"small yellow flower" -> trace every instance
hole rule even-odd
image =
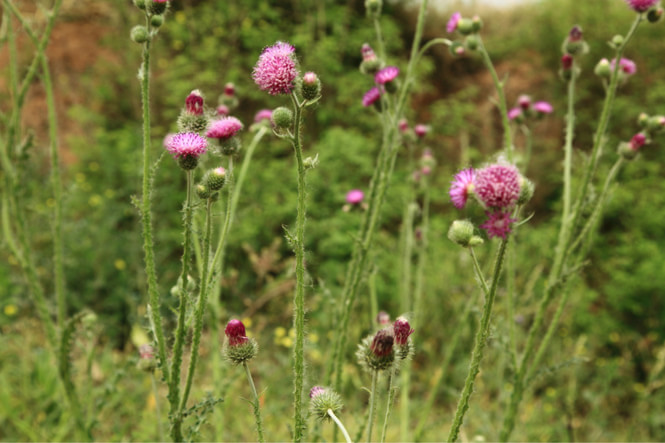
[[[284,337],[281,344],[286,347],[289,348],[293,345],[293,341],[292,339],[288,337]]]
[[[10,316],[8,317],[14,316],[17,312],[18,310],[16,306],[12,304],[9,304],[4,307],[4,311],[5,315]]]
[[[281,338],[285,336],[286,334],[286,330],[285,328],[280,326],[280,327],[275,328],[275,332],[274,330],[275,335],[277,338]]]
[[[99,170],[100,168],[100,167],[99,163],[95,162],[90,162],[88,166],[89,170],[94,172]]]
[[[316,333],[312,333],[308,335],[308,337],[309,341],[314,344],[318,343],[319,339],[318,335]]]
[[[98,206],[103,202],[102,197],[97,194],[93,194],[89,199],[89,204],[94,207]]]
[[[242,318],[242,323],[244,324],[246,328],[250,328],[252,326],[252,322],[251,318],[247,317],[243,319]]]
[[[55,206],[55,200],[56,199],[50,198],[46,200],[46,205],[51,208]]]
[[[126,262],[122,259],[117,259],[114,261],[114,265],[117,270],[121,271],[125,269],[126,267]]]

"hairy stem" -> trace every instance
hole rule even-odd
[[[396,392],[397,389],[393,386],[393,379],[395,374],[393,372],[389,375],[388,384],[388,397],[385,414],[382,433],[381,439],[381,443],[385,442],[388,424],[390,417],[393,405]],[[406,441],[404,438],[402,441]]]
[[[374,417],[376,398],[376,388],[378,376],[378,370],[372,370],[372,378],[370,396],[369,407],[368,422],[367,426],[368,430],[367,442],[369,443],[372,442],[372,433]]]
[[[259,397],[250,371],[248,365],[245,360],[243,363],[247,377],[249,383],[253,394],[252,404],[256,422],[258,436],[259,442],[264,443],[265,441],[263,430],[262,420],[261,416],[260,409]]]
[[[346,443],[352,443],[352,441],[348,433],[348,432],[342,423],[339,419],[330,408],[326,411],[331,418],[336,424],[341,431],[346,441]]]

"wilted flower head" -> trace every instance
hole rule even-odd
[[[411,327],[408,321],[405,317],[400,316],[396,320],[393,325],[394,332],[394,336],[395,344],[399,346],[404,346],[407,344],[409,337],[414,331]]]
[[[541,114],[548,114],[552,112],[553,112],[553,107],[549,102],[543,101],[538,101],[533,104],[533,110],[538,113]]]
[[[520,175],[517,169],[511,165],[506,165],[494,164],[477,171],[474,183],[474,192],[485,206],[492,208],[507,208],[513,206],[519,197],[520,193]]]
[[[254,122],[258,123],[264,120],[271,120],[272,116],[272,110],[270,109],[263,109],[259,111],[258,111],[254,118]]]
[[[511,224],[517,221],[517,220],[510,217],[509,211],[497,210],[492,212],[487,212],[488,220],[483,224],[479,226],[486,230],[489,238],[498,237],[505,239],[507,234],[511,232]]]
[[[370,349],[374,356],[379,357],[384,357],[389,355],[393,352],[394,337],[392,333],[389,329],[384,329],[377,332],[374,337],[371,344]]]
[[[186,111],[193,115],[199,115],[203,114],[204,109],[203,108],[204,100],[202,95],[199,90],[192,90],[186,99],[185,102]]]
[[[198,157],[206,152],[207,142],[205,138],[195,133],[189,132],[179,133],[166,137],[164,141],[166,149],[176,158],[185,157]]]
[[[206,135],[208,137],[223,140],[231,138],[239,131],[243,128],[243,124],[236,117],[226,116],[211,123]]]
[[[621,58],[619,62],[619,71],[627,75],[631,75],[635,74],[637,69],[635,64],[632,60],[625,58]],[[615,68],[616,59],[612,59],[610,62],[610,70],[613,72]]]
[[[639,13],[647,11],[648,9],[657,4],[660,0],[626,0],[626,3],[635,11]]]
[[[380,85],[383,85],[392,82],[399,74],[399,68],[392,66],[388,66],[376,72],[375,78],[375,82]]]
[[[285,94],[290,93],[293,87],[293,83],[298,74],[295,57],[295,48],[288,43],[278,41],[275,45],[265,48],[259,58],[254,68],[252,77],[261,90],[266,91],[272,95]]]
[[[448,33],[453,33],[457,29],[460,19],[461,21],[462,16],[460,12],[454,12],[447,23],[446,29]]]
[[[473,191],[474,187],[475,176],[476,174],[472,167],[461,171],[455,175],[449,193],[454,206],[460,209],[464,207],[468,199],[469,193]]]
[[[355,205],[356,204],[358,204],[362,202],[364,198],[364,193],[362,190],[354,189],[349,191],[348,191],[345,198],[347,203]]]
[[[367,107],[375,103],[380,97],[382,92],[380,91],[378,87],[375,86],[365,93],[362,100],[363,107]]]

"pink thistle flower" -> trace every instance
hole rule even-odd
[[[392,331],[384,329],[377,332],[372,341],[370,348],[375,357],[385,357],[391,354],[393,350],[394,338]]]
[[[509,110],[507,115],[509,120],[514,120],[521,116],[522,116],[522,110],[520,107],[516,107]]]
[[[466,205],[469,195],[474,189],[474,185],[476,174],[472,167],[461,171],[455,175],[449,193],[451,200],[456,208],[461,209]]]
[[[361,52],[363,59],[363,61],[368,62],[374,61],[378,58],[377,57],[375,53],[369,44],[365,43],[364,43],[361,48]]]
[[[203,115],[203,106],[204,100],[200,91],[198,90],[192,90],[186,99],[185,104],[187,112],[193,115]]]
[[[228,106],[224,105],[219,105],[216,110],[218,116],[228,116],[230,113]]]
[[[630,149],[634,151],[636,151],[640,148],[646,144],[646,139],[647,141],[645,134],[641,133],[636,133],[631,139],[629,143]]]
[[[258,111],[254,118],[254,122],[258,123],[262,121],[263,120],[271,120],[272,116],[272,110],[270,109],[263,109],[259,111]]]
[[[275,45],[265,48],[261,54],[254,68],[252,77],[261,90],[267,91],[270,95],[286,94],[290,93],[293,87],[293,82],[296,78],[298,74],[295,57],[295,47],[287,43],[278,41]]]
[[[236,319],[231,319],[228,323],[225,329],[225,334],[227,337],[229,342],[229,346],[233,347],[245,344],[249,340],[246,334],[245,326],[241,321]]]
[[[507,208],[513,206],[519,198],[520,190],[520,175],[517,169],[511,165],[502,165],[496,164],[484,168],[477,171],[474,183],[474,191],[484,205],[490,208]]]
[[[580,26],[575,25],[571,29],[569,33],[569,37],[568,38],[570,42],[578,42],[582,40],[583,36],[583,32]]]
[[[379,325],[384,326],[388,325],[390,322],[390,315],[385,311],[379,311],[377,315],[377,316],[376,320]]]
[[[538,101],[533,104],[533,110],[541,114],[548,114],[553,112],[553,107],[549,102],[543,101]]]
[[[178,133],[171,136],[167,136],[164,141],[166,149],[176,158],[185,157],[198,157],[206,152],[207,146],[207,140],[203,137],[195,133],[189,132],[184,133]]]
[[[236,117],[227,116],[212,122],[206,134],[207,137],[223,140],[226,140],[230,138],[243,128],[243,124]]]
[[[393,325],[394,332],[395,342],[398,346],[403,346],[407,344],[409,336],[414,332],[406,318],[401,316],[396,319]]]
[[[414,127],[414,132],[417,136],[422,138],[423,137],[429,132],[430,128],[428,126],[421,124],[419,124]]]
[[[224,94],[228,96],[233,96],[235,93],[235,87],[234,83],[230,82],[229,82],[225,84],[224,89]]]
[[[382,85],[392,82],[399,74],[399,68],[392,66],[388,66],[378,71],[375,76],[375,83]]]
[[[362,202],[364,198],[364,192],[361,190],[355,189],[348,191],[345,198],[347,203],[350,204],[354,205],[358,204]]]
[[[367,107],[373,104],[378,101],[382,92],[378,87],[372,87],[371,89],[364,94],[362,101],[363,107]]]
[[[448,33],[454,33],[457,28],[462,17],[461,13],[459,12],[454,12],[447,23],[446,29]]]
[[[531,104],[531,97],[527,95],[523,94],[518,97],[518,104],[521,109],[525,111],[526,111],[530,108]]]
[[[398,128],[400,132],[404,134],[405,133],[408,131],[409,127],[409,125],[407,119],[403,118],[399,120],[398,124]]]
[[[625,58],[621,58],[619,62],[619,70],[627,75],[631,75],[635,74],[637,70],[636,65],[632,60]],[[610,69],[613,73],[615,68],[616,59],[612,59],[610,63]]]
[[[570,70],[572,68],[574,59],[572,58],[574,57],[569,54],[564,54],[561,59],[561,64],[564,71]]]
[[[635,12],[641,13],[646,11],[659,2],[659,0],[626,0],[626,2]]]
[[[320,386],[315,386],[313,387],[312,387],[309,394],[310,398],[313,398],[325,393],[326,391],[326,389]]]
[[[507,211],[496,211],[492,212],[487,212],[488,219],[484,224],[480,225],[481,228],[486,230],[489,238],[498,237],[505,239],[507,234],[511,233],[511,224],[517,221],[517,220],[510,217],[510,213]]]

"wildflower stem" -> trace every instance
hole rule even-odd
[[[422,324],[422,303],[425,286],[425,269],[427,265],[428,253],[428,234],[429,226],[430,194],[429,181],[427,177],[424,178],[423,200],[421,228],[421,235],[420,246],[417,253],[416,275],[414,291],[414,323],[418,325]]]
[[[372,370],[372,378],[370,396],[369,406],[368,423],[367,427],[368,429],[368,434],[367,441],[368,443],[372,442],[372,434],[374,414],[375,409],[376,397],[376,388],[378,376],[378,370]]]
[[[157,419],[157,427],[159,439],[160,443],[165,441],[163,433],[163,425],[162,421],[160,403],[159,396],[159,392],[157,386],[156,379],[154,373],[151,373],[151,379],[153,392],[153,396],[155,400],[155,411]]]
[[[295,244],[293,245],[296,258],[296,286],[294,300],[294,328],[296,332],[296,336],[293,356],[294,364],[294,442],[302,441],[306,425],[303,414],[302,395],[304,380],[304,320],[305,316],[304,307],[305,278],[304,271],[304,237],[306,214],[306,189],[305,176],[306,172],[302,156],[301,136],[302,114],[302,106],[293,92],[292,97],[295,110],[295,126],[292,141],[296,157],[298,181],[298,195]]]
[[[513,146],[507,107],[503,83],[499,79],[496,71],[489,55],[484,45],[480,36],[478,36],[479,46],[478,44],[478,49],[486,66],[490,72],[498,95],[498,105],[501,116],[504,133],[503,134],[503,147],[506,151],[507,157],[509,162],[513,162],[514,150]]]
[[[179,281],[179,297],[180,301],[178,312],[177,328],[175,334],[175,338],[171,368],[171,375],[169,387],[169,401],[171,406],[170,411],[172,426],[172,437],[175,442],[182,441],[182,429],[181,431],[183,417],[180,408],[180,375],[182,362],[183,346],[186,333],[185,320],[187,308],[187,286],[189,271],[192,213],[191,197],[192,191],[192,170],[186,170],[186,199],[184,209],[184,222],[183,231],[184,239],[182,261],[182,269]]]
[[[252,391],[253,396],[252,403],[256,422],[259,442],[264,443],[265,441],[263,430],[262,421],[260,410],[260,405],[259,398],[250,370],[246,361],[244,361],[243,364],[247,377],[249,383]]]
[[[388,424],[392,409],[394,401],[395,395],[397,389],[393,385],[394,372],[391,372],[388,379],[388,399],[385,414],[383,427],[381,439],[381,443],[385,442]],[[406,441],[404,438],[402,441]]]
[[[166,348],[160,311],[160,301],[157,280],[154,253],[154,244],[152,228],[152,211],[151,207],[152,183],[150,170],[151,164],[151,151],[150,82],[150,54],[151,40],[149,39],[143,44],[142,63],[139,73],[141,90],[143,135],[143,166],[142,189],[141,216],[143,227],[143,243],[145,267],[147,278],[147,286],[149,298],[149,309],[154,338],[157,344],[159,359],[159,366],[168,384],[170,375],[166,354]],[[150,32],[150,21],[146,15],[146,25]]]
[[[212,230],[211,225],[212,214],[211,213],[212,201],[209,197],[206,203],[205,226],[205,231],[203,241],[203,249],[202,253],[203,257],[202,270],[202,274],[199,286],[199,293],[195,315],[193,336],[190,354],[190,360],[186,379],[186,383],[180,407],[181,413],[186,407],[189,395],[198,358],[198,354],[203,326],[203,315],[207,305],[208,285],[204,283],[208,281],[210,253],[211,234]]]
[[[463,422],[464,416],[469,407],[469,399],[474,387],[475,380],[480,368],[480,363],[489,333],[491,313],[502,268],[505,252],[509,237],[501,241],[495,261],[491,286],[488,293],[485,298],[485,303],[479,327],[476,334],[474,348],[472,352],[471,361],[464,388],[460,397],[451,429],[448,438],[448,442],[453,442],[457,440],[459,434],[459,430]]]
[[[483,291],[485,296],[488,296],[490,291],[479,263],[473,247],[468,247],[474,265],[474,269],[480,286]]]
[[[348,433],[348,432],[342,423],[339,419],[330,408],[329,410],[328,408],[327,413],[336,424],[341,431],[347,443],[352,443],[352,441]]]

